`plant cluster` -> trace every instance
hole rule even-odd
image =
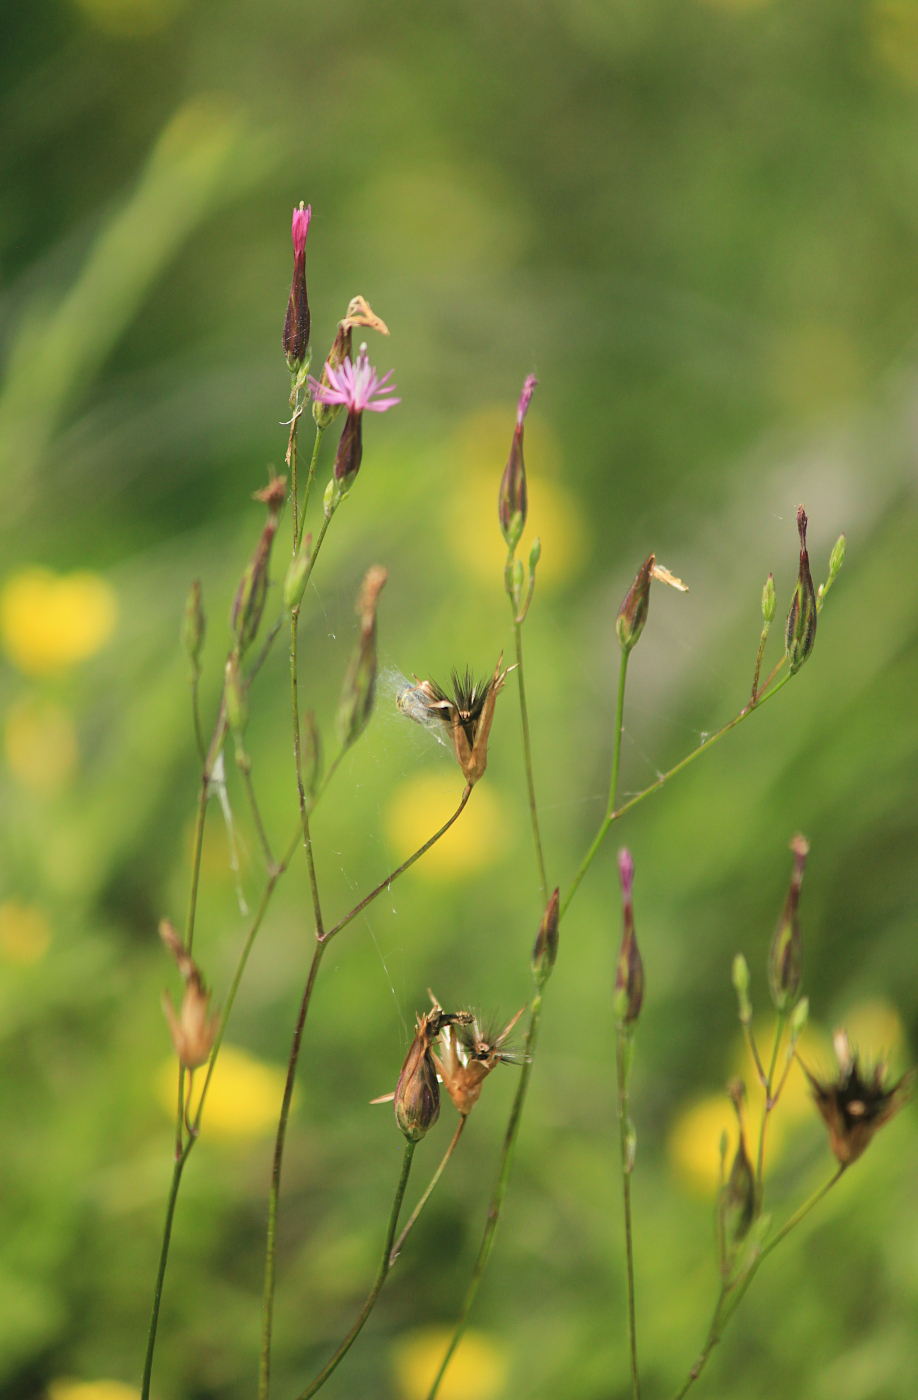
[[[541,548],[537,539],[525,564],[516,556],[528,511],[523,429],[536,378],[527,377],[520,397],[506,467],[496,488],[498,525],[508,548],[503,578],[511,613],[515,659],[480,680],[458,665],[448,686],[417,677],[398,691],[400,715],[432,731],[453,752],[465,782],[453,813],[408,859],[329,927],[323,913],[313,851],[313,827],[344,754],[359,741],[373,715],[377,680],[377,626],[386,569],[370,566],[357,597],[358,639],[342,680],[330,759],[315,714],[301,713],[297,642],[300,611],[326,535],[357,480],[363,459],[363,414],[388,411],[399,403],[390,374],[378,376],[363,342],[354,351],[353,331],[370,329],[385,337],[389,330],[361,296],[352,298],[317,377],[310,374],[310,313],[306,282],[306,242],[312,210],[301,205],[293,213],[294,270],[282,344],[291,378],[287,473],[256,494],[268,515],[234,597],[221,701],[212,724],[203,725],[197,694],[206,634],[201,584],[190,587],[181,635],[190,666],[193,718],[201,769],[188,907],[183,933],[164,919],[160,935],[184,982],[178,1010],[167,997],[164,1006],[177,1059],[175,1153],[143,1378],[143,1400],[149,1396],[159,1313],[174,1213],[186,1162],[205,1125],[208,1088],[245,967],[278,881],[302,852],[311,890],[314,949],[293,1032],[268,1192],[259,1400],[269,1395],[280,1194],[286,1132],[305,1025],[325,952],[335,937],[462,818],[486,772],[494,709],[515,672],[531,824],[543,913],[532,951],[533,995],[507,1024],[491,1026],[464,1006],[445,1010],[432,992],[430,1009],[417,1014],[415,1034],[389,1099],[405,1145],[377,1273],[362,1309],[335,1352],[298,1398],[314,1396],[354,1344],[431,1193],[442,1176],[490,1074],[502,1063],[516,1063],[519,1073],[481,1243],[452,1339],[428,1395],[433,1400],[462,1334],[493,1248],[536,1054],[543,1000],[559,954],[561,924],[610,827],[778,694],[812,655],[821,609],[844,561],[844,535],[832,549],[826,582],[814,588],[807,548],[807,517],[799,507],[799,573],[786,618],[783,653],[763,682],[760,675],[777,599],[771,575],[762,590],[762,628],[748,700],[731,720],[643,791],[618,802],[623,710],[629,659],[646,626],[653,583],[688,590],[652,553],[641,566],[617,613],[620,662],[607,807],[595,836],[563,894],[550,880],[541,837],[525,686],[522,631],[534,596]],[[730,1164],[724,1135],[715,1225],[720,1288],[708,1337],[679,1394],[691,1388],[765,1258],[833,1186],[905,1100],[908,1079],[887,1085],[884,1064],[864,1069],[842,1033],[836,1039],[839,1073],[832,1081],[804,1066],[838,1166],[831,1179],[774,1232],[764,1206],[766,1129],[798,1051],[809,1003],[800,996],[802,951],[799,905],[808,843],[797,835],[790,887],[768,956],[768,983],[778,1020],[771,1050],[760,1049],[753,1031],[749,968],[740,954],[732,967],[740,1020],[766,1098],[750,1156],[742,1082],[729,1086],[739,1125],[738,1146]],[[225,783],[224,757],[228,740],[262,848],[268,876],[221,1010],[214,1014],[202,970],[194,958],[194,936],[205,813],[209,797]],[[633,1395],[640,1395],[630,1195],[638,1142],[630,1110],[630,1076],[646,984],[634,913],[635,862],[626,848],[618,852],[623,928],[610,1007],[617,1033],[617,1094]],[[271,647],[285,628],[289,638],[292,744],[299,815],[289,841],[278,854],[270,844],[260,810],[245,733],[255,682]],[[417,1148],[441,1115],[441,1083],[459,1115],[452,1138],[415,1209],[399,1233],[402,1204]],[[306,533],[322,439],[344,410],[345,418],[316,533]],[[281,613],[265,632],[272,557],[285,508],[290,512],[289,562],[283,574]],[[310,410],[316,432],[304,481],[298,455],[300,426]],[[191,1094],[195,1073],[204,1075],[199,1094]]]

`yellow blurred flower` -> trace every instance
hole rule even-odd
[[[667,1144],[670,1163],[683,1185],[699,1195],[711,1196],[717,1188],[720,1168],[720,1142],[722,1133],[727,1132],[729,1141],[727,1171],[737,1144],[737,1126],[735,1113],[728,1096],[724,1093],[699,1100],[682,1111],[670,1131]]]
[[[103,32],[123,38],[141,38],[165,28],[185,6],[187,0],[73,0],[78,9]]]
[[[884,67],[909,86],[918,86],[918,3],[914,0],[875,0],[867,13],[868,32],[875,56]]]
[[[66,784],[76,765],[78,754],[76,730],[69,714],[60,704],[34,697],[29,697],[11,706],[4,725],[5,754],[9,767],[25,788],[41,795],[49,795],[61,790]]]
[[[51,1382],[48,1387],[49,1400],[139,1400],[140,1393],[138,1389],[118,1381],[110,1380],[101,1380],[88,1382],[65,1379],[59,1379]]]
[[[480,1332],[467,1331],[457,1348],[438,1392],[439,1400],[492,1400],[503,1392],[509,1367],[506,1349],[498,1342]],[[393,1348],[393,1370],[401,1400],[425,1400],[452,1337],[452,1330],[444,1328],[427,1328],[415,1331],[402,1338]]]
[[[14,899],[9,899],[0,904],[0,956],[13,963],[27,965],[38,961],[46,954],[51,938],[51,931],[46,917],[39,907],[22,903]]]
[[[108,641],[114,629],[117,613],[115,594],[108,583],[99,576],[87,572],[58,576],[43,568],[29,567],[9,577],[0,592],[0,636],[7,654],[16,666],[26,674],[40,676],[54,674],[97,653]]]
[[[257,1059],[241,1049],[224,1043],[219,1053],[202,1115],[202,1136],[208,1139],[239,1140],[261,1137],[275,1130],[279,1117],[286,1075],[284,1069]],[[170,1117],[175,1115],[178,1061],[171,1055],[161,1066],[156,1083],[158,1101]],[[197,1108],[207,1071],[204,1067],[195,1072],[191,1106],[191,1117]]]
[[[466,809],[453,826],[411,869],[430,879],[447,880],[485,868],[499,860],[507,847],[508,821],[501,802],[486,778],[474,790]],[[385,829],[398,863],[422,845],[457,809],[464,782],[458,766],[452,772],[423,772],[403,783],[389,800],[384,819]]]
[[[511,445],[515,420],[512,405],[485,412],[468,419],[452,442],[454,493],[444,505],[444,527],[450,550],[470,575],[490,585],[502,582],[507,550],[498,523],[498,492]],[[534,405],[528,416],[524,449],[529,503],[527,525],[516,555],[526,563],[533,540],[539,535],[543,547],[537,573],[541,583],[548,585],[572,578],[581,568],[588,553],[587,530],[576,501],[554,477],[561,453],[554,434]]]

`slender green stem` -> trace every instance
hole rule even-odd
[[[516,614],[514,603],[511,596],[511,609],[514,614],[514,629],[520,712],[521,717],[529,807],[543,906],[548,902],[548,884],[541,840],[537,805],[535,791],[529,722],[525,688],[522,646],[522,621]]]
[[[774,1106],[772,1091],[780,1044],[787,1017],[783,1011],[778,1014],[773,1050],[768,1072],[765,1078],[765,1103],[763,1109],[759,1135],[756,1172],[756,1191],[759,1207],[761,1206],[764,1184],[764,1154],[765,1140],[768,1118]]]
[[[607,813],[573,880],[561,907],[560,915],[563,917],[604,839],[610,826],[660,788],[694,761],[701,753],[706,752],[719,740],[775,695],[792,678],[789,672],[769,690],[764,691],[759,697],[755,706],[747,705],[742,711],[668,771],[660,776],[651,784],[617,809]]]
[[[767,1078],[759,1053],[751,1023],[751,1021],[743,1021],[743,1028],[748,1047],[753,1058],[761,1086],[766,1090]]]
[[[196,672],[191,681],[192,703],[193,718],[195,737],[199,759],[203,767],[206,761],[206,750],[201,723],[199,699],[199,674]]]
[[[622,1179],[624,1219],[625,1227],[629,1336],[633,1400],[640,1400],[640,1386],[637,1351],[631,1198],[630,1188],[633,1160],[629,1160],[628,1068],[625,1061],[627,1049],[625,1039],[629,1032],[622,1027],[617,1034],[617,1069],[619,1101],[620,1156]]]
[[[532,1002],[520,1078],[514,1099],[502,1149],[497,1178],[488,1209],[487,1222],[471,1279],[460,1312],[451,1342],[426,1400],[434,1400],[444,1375],[464,1332],[482,1278],[491,1252],[509,1179],[514,1149],[518,1134],[535,1052],[541,1013],[542,994],[539,990]]]
[[[153,1306],[144,1365],[142,1385],[142,1400],[148,1400],[161,1300],[171,1238],[172,1227],[181,1178],[185,1163],[199,1135],[201,1118],[206,1096],[227,1023],[252,945],[262,922],[275,886],[299,844],[300,837],[299,830],[282,863],[269,878],[243,947],[216,1034],[207,1072],[190,1134],[183,1148],[177,1150],[166,1210],[158,1268],[154,1288]],[[181,1087],[178,1112],[184,1120]],[[184,1071],[180,1069],[180,1084],[184,1084]]]
[[[726,1326],[738,1307],[763,1261],[830,1191],[841,1178],[846,1167],[841,1164],[833,1176],[805,1201],[764,1248],[737,1285],[723,1284],[706,1341],[703,1349],[674,1400],[682,1400],[701,1373],[713,1349],[719,1342]]]
[[[362,1310],[353,1326],[329,1362],[297,1399],[309,1400],[321,1387],[336,1368],[360,1333],[379,1295],[390,1269],[390,1258],[402,1203],[410,1171],[416,1143],[408,1141],[405,1148],[400,1175],[389,1219],[385,1243],[377,1276]]]
[[[276,1233],[283,1154],[302,1035],[319,967],[326,944],[318,938],[317,930],[317,939],[307,981],[295,1026],[275,1144],[269,1200],[263,1304],[263,1320],[259,1375],[259,1400],[267,1400],[270,1376],[270,1356],[276,1271]]]
[[[392,1249],[390,1256],[390,1267],[394,1264],[403,1247],[406,1240],[439,1180],[460,1138],[468,1119],[468,1114],[460,1116],[455,1133],[428,1186],[420,1199]]]
[[[306,515],[314,479],[322,436],[324,430],[317,427],[311,459],[303,499],[299,522],[296,533],[294,552],[298,549],[302,539]]]
[[[446,832],[456,821],[466,806],[473,788],[468,785],[464,790],[458,808],[439,830],[383,881],[378,885],[329,930],[324,935],[325,941],[329,941],[381,894],[390,887],[391,883],[418,861]]]
[[[192,949],[200,875],[204,828],[208,793],[208,782],[206,774],[202,774],[193,842],[192,869],[186,918],[185,937],[185,950],[190,953]]]
[[[269,841],[264,827],[252,781],[250,767],[248,760],[240,765],[244,785],[256,830],[263,852],[269,874],[273,871],[275,862]]]

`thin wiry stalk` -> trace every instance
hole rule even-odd
[[[460,1138],[468,1119],[468,1115],[461,1115],[455,1133],[428,1186],[420,1199],[392,1249],[390,1257],[390,1266],[394,1264],[403,1247],[406,1240],[439,1180]]]
[[[622,1180],[624,1220],[625,1227],[629,1338],[633,1400],[640,1400],[640,1386],[637,1351],[631,1198],[630,1188],[632,1164],[628,1160],[627,1128],[628,1124],[628,1071],[625,1062],[626,1047],[625,1042],[626,1031],[619,1030],[617,1036],[617,1071],[619,1095],[620,1160]]]
[[[522,622],[515,614],[511,597],[511,607],[514,612],[514,629],[519,697],[529,807],[543,906],[548,902],[548,884],[542,846],[535,790],[529,722],[525,688],[522,646]]]
[[[361,1331],[381,1291],[391,1267],[390,1258],[402,1202],[407,1184],[416,1143],[407,1141],[399,1179],[389,1219],[385,1243],[377,1276],[366,1302],[353,1326],[331,1359],[308,1387],[299,1395],[298,1400],[308,1400],[319,1390],[341,1361]]]
[[[736,1311],[762,1262],[827,1194],[839,1181],[845,1170],[845,1166],[841,1164],[831,1178],[805,1201],[765,1247],[739,1283],[733,1287],[727,1284],[722,1285],[711,1326],[703,1348],[682,1386],[676,1394],[673,1400],[682,1400],[700,1375],[712,1351],[721,1339],[725,1327]]]

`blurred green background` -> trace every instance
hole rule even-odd
[[[395,713],[396,673],[444,676],[467,663],[483,675],[511,644],[495,503],[523,377],[540,375],[526,430],[533,535],[542,536],[541,580],[525,631],[536,775],[551,882],[567,885],[604,809],[617,665],[614,613],[649,550],[691,585],[686,597],[658,588],[630,673],[621,789],[637,792],[738,710],[751,686],[763,579],[774,571],[781,619],[796,577],[795,506],[806,502],[816,582],[842,529],[849,557],[820,621],[815,656],[779,698],[616,828],[565,921],[507,1207],[473,1323],[443,1400],[628,1395],[611,994],[620,923],[614,849],[627,840],[637,862],[636,909],[648,983],[634,1078],[638,1314],[647,1400],[671,1395],[701,1344],[716,1290],[711,1206],[726,1077],[743,1064],[728,969],[737,948],[748,954],[757,1011],[767,1027],[764,958],[790,873],[789,837],[802,829],[813,843],[802,903],[812,1062],[829,1069],[828,1031],[844,1021],[863,1049],[907,1065],[918,1034],[918,569],[918,3],[914,0],[579,0],[292,3],[288,0],[42,0],[3,11],[0,172],[2,797],[0,805],[0,1389],[15,1400],[130,1400],[139,1380],[171,1155],[172,1058],[159,993],[175,980],[155,932],[161,916],[183,919],[197,777],[185,663],[176,640],[186,589],[200,575],[210,624],[202,704],[215,711],[234,588],[263,521],[250,496],[283,461],[289,382],[279,342],[291,272],[290,207],[312,202],[307,261],[315,359],[321,362],[350,297],[361,292],[392,329],[370,358],[396,374],[402,405],[366,422],[363,470],[328,539],[303,609],[301,692],[328,737],[355,629],[352,600],[367,565],[385,563],[378,714],[314,821],[323,904],[334,920],[434,829],[463,786],[449,755]],[[426,991],[509,1018],[530,994],[529,953],[541,912],[528,826],[515,686],[498,704],[488,772],[454,836],[347,930],[325,960],[306,1036],[285,1164],[273,1394],[296,1395],[348,1328],[372,1276],[403,1146],[389,1110],[367,1102],[393,1086]],[[312,938],[302,860],[279,886],[229,1026],[227,1054],[179,1202],[154,1375],[156,1397],[242,1397],[254,1393],[272,1121]],[[918,1123],[907,1108],[815,1216],[768,1264],[697,1389],[699,1397],[884,1400],[918,1393]],[[329,1399],[414,1400],[462,1296],[478,1242],[517,1069],[496,1072],[364,1335],[326,1389]],[[221,1003],[265,874],[235,771],[228,790],[239,877],[218,802],[209,808],[196,949]],[[296,818],[285,649],[278,643],[252,697],[252,771],[275,845],[289,840]],[[780,1219],[832,1169],[822,1128],[795,1078],[773,1139],[769,1199]],[[413,1201],[453,1131],[447,1103],[417,1157]],[[322,447],[320,486],[330,473],[337,427]]]

